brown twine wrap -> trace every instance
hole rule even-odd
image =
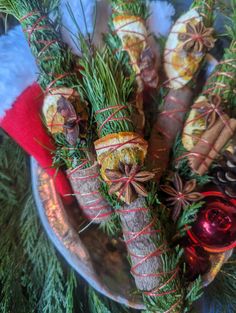
[[[168,166],[169,158],[169,153],[178,133],[182,132],[183,126],[184,116],[189,109],[192,104],[193,96],[193,91],[188,87],[186,86],[182,88],[177,90],[170,90],[165,100],[163,110],[159,114],[155,123],[152,130],[150,140],[149,138],[148,152],[146,164],[152,171],[156,173],[155,180],[159,181],[163,173]]]
[[[159,285],[160,277],[158,273],[162,272],[162,267],[160,257],[162,251],[156,246],[157,238],[157,232],[159,231],[154,229],[155,220],[152,219],[149,213],[149,208],[147,208],[145,198],[140,197],[131,203],[133,204],[123,206],[119,211],[120,215],[124,239],[126,243],[132,266],[131,271],[138,289],[144,291],[150,291],[154,289]]]
[[[81,209],[86,217],[96,223],[99,223],[103,221],[108,219],[112,213],[112,209],[108,203],[101,194],[99,190],[101,183],[99,178],[100,168],[96,161],[91,167],[84,169],[78,168],[71,170],[67,170],[67,175],[70,182],[74,191],[74,195],[75,195]]]

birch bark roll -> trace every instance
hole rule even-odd
[[[162,264],[160,258],[159,248],[157,246],[157,235],[154,226],[154,221],[151,217],[149,210],[146,204],[145,198],[139,197],[129,205],[125,205],[119,210],[122,227],[124,239],[126,243],[132,266],[131,273],[134,277],[137,288],[143,291],[150,291],[159,286],[159,278],[157,274],[158,272],[162,272]]]
[[[171,147],[172,147],[177,135],[182,131],[185,114],[187,113],[192,104],[193,96],[193,91],[188,87],[186,86],[182,88],[177,90],[170,90],[165,100],[163,110],[159,114],[151,132],[151,136],[149,140],[147,160],[146,165],[155,172],[156,176],[155,177],[156,181],[159,181],[163,173],[167,167],[169,160],[169,154]]]
[[[81,209],[84,214],[87,218],[95,223],[99,223],[108,219],[112,213],[112,209],[108,203],[105,199],[101,194],[99,190],[101,186],[101,183],[99,178],[100,172],[100,167],[96,161],[91,167],[84,169],[77,168],[72,170],[67,170],[67,176],[71,183],[75,195]]]

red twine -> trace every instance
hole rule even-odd
[[[114,105],[116,106],[112,106],[98,110],[94,113],[97,115],[111,110],[112,112],[114,109],[114,112],[109,115],[103,122],[99,127],[98,132],[99,137],[101,137],[101,133],[103,129],[106,125],[108,123],[115,121],[127,121],[132,122],[130,118],[123,116],[119,117],[115,117],[116,114],[123,110],[127,109],[127,106],[123,105]]]
[[[141,236],[158,233],[160,233],[160,229],[152,229],[156,223],[156,219],[154,219],[141,230],[136,232],[134,231],[124,231],[124,236],[129,237],[129,239],[126,239],[125,242],[130,255],[135,258],[140,259],[135,265],[131,267],[131,272],[134,276],[141,277],[162,277],[167,275],[171,275],[162,285],[155,289],[151,291],[144,292],[145,296],[159,297],[165,295],[171,294],[176,292],[178,290],[171,290],[160,293],[159,291],[168,285],[172,281],[176,278],[177,274],[178,274],[179,268],[173,270],[168,272],[150,273],[144,273],[140,274],[137,270],[142,264],[153,257],[160,256],[165,253],[169,251],[169,249],[165,247],[165,243],[164,243],[154,251],[146,255],[137,255],[130,251],[128,246],[136,240]],[[139,208],[135,208],[123,210],[119,211],[120,214],[129,214],[132,212],[136,212],[140,211],[147,212],[150,210],[144,207]],[[172,306],[171,310],[175,308],[179,302],[179,301]],[[165,313],[171,312],[170,310]]]
[[[97,199],[89,201],[89,204],[81,206],[83,210],[91,219],[95,218],[98,219],[102,219],[106,217],[111,215],[112,213],[111,211],[105,212],[102,213],[102,211],[107,209],[110,207],[109,204],[105,203],[105,202],[99,191],[94,191],[83,193],[77,191],[73,194],[78,196],[83,197],[86,199],[91,196],[96,195],[97,195]],[[83,167],[89,162],[85,160],[80,166],[73,170],[68,173],[68,177],[69,177],[71,181],[87,181],[93,179],[95,179],[99,177],[99,173],[97,173],[93,175],[86,175],[78,177],[73,177],[71,176]],[[100,212],[98,215],[90,213],[95,211],[96,213],[96,211]]]

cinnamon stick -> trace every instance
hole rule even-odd
[[[231,119],[225,114],[216,121],[215,125],[209,129],[204,132],[195,146],[191,151],[189,155],[189,163],[193,171],[201,175],[205,174],[216,157],[217,157],[221,150],[227,143],[234,134],[236,127],[236,119]]]
[[[189,163],[192,169],[196,172],[203,162],[204,163],[205,163],[211,150],[211,149],[215,147],[215,144],[219,137],[224,127],[224,124],[221,119],[218,119],[213,127],[205,131],[199,139],[197,143],[191,151],[190,150],[189,157]],[[223,119],[228,119],[225,115]]]

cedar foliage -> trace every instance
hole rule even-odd
[[[117,60],[109,49],[105,48],[102,52],[95,51],[92,56],[88,53],[88,49],[84,43],[83,48],[83,57],[80,61],[82,78],[81,90],[83,90],[85,96],[91,104],[94,115],[98,128],[102,126],[99,136],[100,137],[106,136],[108,134],[133,131],[134,127],[132,120],[132,107],[127,101],[133,92],[134,76],[126,77],[121,66],[122,64],[122,60]],[[115,107],[119,105],[125,107],[114,115],[118,120],[111,120],[105,123],[105,122],[115,110],[111,107]]]
[[[0,293],[0,311],[3,313],[28,313],[32,312],[49,313],[55,312],[60,313],[73,313],[74,301],[73,295],[76,285],[76,280],[74,272],[70,268],[64,269],[51,243],[48,241],[39,221],[30,188],[28,160],[22,150],[6,136],[4,135],[0,151],[0,241],[0,283],[2,287]]]

